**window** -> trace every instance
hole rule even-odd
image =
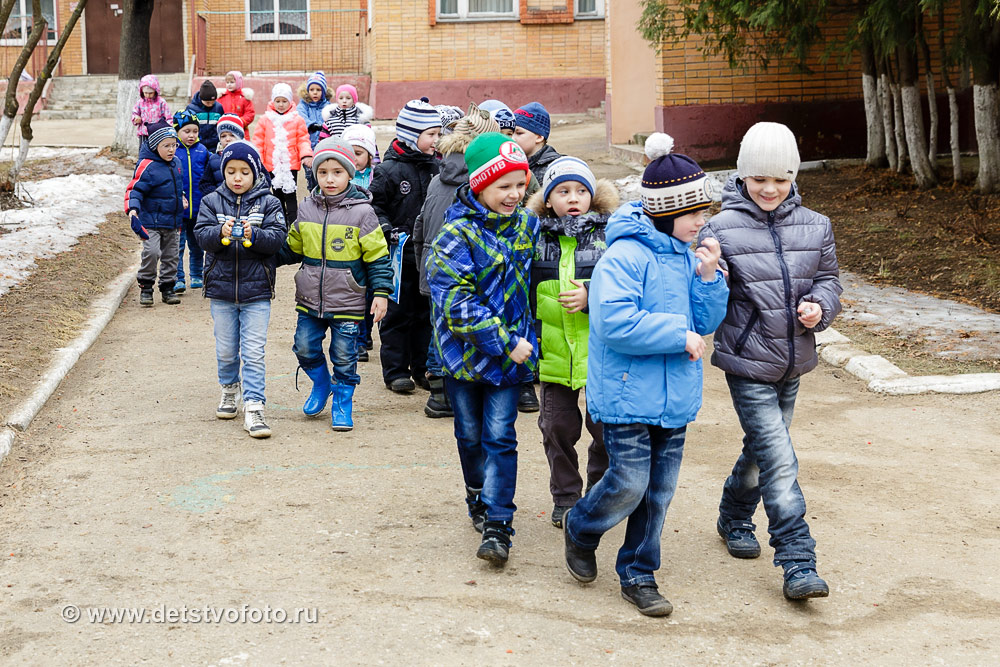
[[[513,19],[517,18],[518,6],[516,0],[438,0],[438,18],[444,20],[484,20]]]
[[[15,0],[11,13],[0,37],[0,45],[23,45],[32,28],[32,13],[31,0]],[[58,38],[54,0],[41,0],[41,8],[43,17],[47,22],[46,35],[42,37],[50,44],[54,44]]]
[[[310,39],[309,12],[309,0],[247,0],[247,39],[256,40]]]
[[[604,4],[605,0],[575,0],[575,16],[578,18],[604,18]]]

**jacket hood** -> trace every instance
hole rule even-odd
[[[468,169],[464,159],[464,155],[460,153],[449,153],[443,157],[440,163],[440,168],[439,175],[441,182],[454,186],[459,186],[468,182],[469,178]]]
[[[373,198],[370,192],[360,187],[353,183],[350,183],[348,189],[344,191],[343,196],[328,196],[319,191],[318,185],[309,198],[318,206],[325,207],[328,205],[347,208],[360,204],[370,204]]]
[[[609,247],[615,242],[621,239],[632,238],[650,248],[655,252],[680,254],[686,252],[691,245],[656,230],[650,219],[643,213],[641,201],[632,201],[623,205],[614,212],[608,220],[606,230],[606,241]]]
[[[140,98],[142,98],[142,88],[149,85],[155,92],[158,98],[161,94],[161,88],[160,83],[155,75],[150,74],[142,77],[139,82],[139,88]]]
[[[743,180],[734,175],[727,180],[722,193],[722,210],[734,210],[747,215],[754,219],[766,223],[768,219],[768,213],[763,210],[745,194]],[[779,221],[790,215],[793,210],[801,205],[801,197],[794,182],[789,195],[774,211],[774,221]]]
[[[355,123],[360,124],[368,124],[373,120],[374,116],[372,107],[358,101],[353,107],[346,109],[341,109],[338,104],[329,101],[322,109],[322,117],[324,121],[330,120],[336,115],[346,115],[349,119],[353,118]]]
[[[311,107],[321,109],[330,103],[330,99],[332,98],[332,90],[328,87],[326,88],[324,96],[317,102],[312,101],[308,94],[307,82],[302,82],[297,89],[297,94],[301,103]]]
[[[450,134],[446,135],[439,140],[437,146],[437,151],[443,155],[456,154],[464,155],[468,147],[477,135],[473,135],[463,132],[453,132]]]
[[[607,216],[617,209],[620,202],[620,197],[617,188],[609,181],[605,179],[598,179],[589,212]],[[525,206],[542,220],[551,213],[545,205],[543,190],[538,189],[529,199]]]
[[[383,158],[384,161],[393,160],[398,160],[411,163],[430,162],[436,159],[435,155],[430,155],[417,151],[395,138]]]

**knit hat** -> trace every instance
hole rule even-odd
[[[502,134],[492,132],[481,135],[473,140],[466,150],[464,157],[470,176],[470,186],[473,192],[478,194],[489,185],[507,173],[524,170],[530,180],[530,173],[527,157],[522,149],[511,139]]]
[[[174,113],[172,119],[173,128],[178,131],[186,125],[192,125],[199,126],[200,124],[197,115],[194,113],[185,109]]]
[[[243,76],[241,72],[235,70],[227,72],[226,76],[233,76],[235,84],[236,90],[242,90],[243,86]]]
[[[584,185],[593,197],[596,189],[596,178],[586,163],[577,157],[564,156],[553,161],[544,173],[543,182],[543,201],[547,200],[552,190],[560,183],[568,181],[576,181]]]
[[[284,98],[291,102],[293,101],[293,95],[291,87],[286,83],[278,83],[273,86],[271,94],[271,99],[272,103],[278,97]]]
[[[396,135],[398,140],[416,150],[417,139],[422,132],[428,129],[441,126],[442,122],[437,110],[429,104],[427,98],[409,101],[399,113],[396,122]]]
[[[800,159],[795,136],[787,126],[772,122],[759,122],[752,126],[743,137],[737,161],[738,176],[742,179],[750,177],[770,177],[795,181],[800,164]]]
[[[491,132],[500,132],[501,128],[493,118],[490,112],[479,107],[474,103],[470,103],[467,114],[455,123],[453,130],[456,133],[462,133],[474,136]]]
[[[265,171],[259,154],[255,147],[250,143],[245,141],[237,141],[232,143],[222,152],[221,161],[221,168],[224,175],[228,163],[232,160],[239,160],[247,163],[250,167],[255,183],[259,180]]]
[[[346,127],[341,135],[341,139],[352,146],[358,146],[364,148],[371,156],[375,156],[377,152],[376,136],[373,129],[365,125],[357,124]]]
[[[245,132],[242,120],[238,115],[232,114],[223,114],[220,118],[216,126],[217,130],[220,135],[224,132],[229,132],[236,136],[239,141],[245,139]]]
[[[464,112],[459,107],[448,105],[436,105],[435,107],[441,119],[442,133],[450,132],[453,128],[454,124],[464,116]]]
[[[657,229],[671,235],[674,220],[682,215],[709,208],[712,202],[710,195],[711,184],[701,167],[691,157],[671,152],[674,145],[673,138],[663,133],[653,133],[645,142],[645,153],[651,161],[646,167],[641,181],[640,196],[644,213],[650,217]]]
[[[177,134],[173,127],[165,121],[160,121],[147,125],[147,143],[152,150],[156,151],[157,146],[166,139],[171,138],[177,138]]]
[[[512,111],[508,105],[498,100],[493,99],[489,99],[480,103],[478,107],[491,113],[491,114],[501,109],[505,109],[509,111]]]
[[[531,102],[514,111],[516,126],[534,133],[547,139],[550,133],[550,118],[549,114],[543,105],[537,102]]]
[[[306,90],[308,91],[309,86],[314,84],[319,85],[325,98],[327,91],[327,80],[323,71],[316,71],[306,80]]]
[[[218,93],[215,85],[207,78],[201,85],[199,92],[200,99],[203,101],[209,101],[216,100],[218,96]]]
[[[318,177],[318,171],[321,164],[332,158],[342,165],[349,174],[350,178],[354,177],[356,170],[354,161],[355,157],[352,145],[341,137],[335,137],[331,136],[318,142],[314,150],[312,167],[314,176]]]
[[[346,92],[350,94],[355,104],[357,104],[359,96],[356,87],[350,84],[341,84],[336,90],[335,94],[335,98],[338,98],[342,92]]]
[[[508,109],[499,109],[493,112],[493,118],[502,130],[515,130],[516,124],[514,113]]]

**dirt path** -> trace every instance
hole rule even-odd
[[[4,543],[0,585],[0,657],[5,662],[243,664],[305,663],[526,664],[638,662],[849,663],[865,662],[983,664],[1000,660],[1000,584],[992,574],[1000,543],[995,475],[1000,431],[1000,395],[887,397],[870,394],[852,377],[823,365],[804,382],[794,428],[810,519],[818,541],[821,572],[832,585],[831,598],[796,606],[783,600],[769,548],[758,561],[732,561],[713,530],[720,486],[739,449],[739,431],[720,372],[707,370],[705,406],[690,433],[678,494],[667,518],[659,582],[676,609],[670,619],[644,619],[619,598],[613,564],[621,528],[609,535],[599,551],[600,577],[587,588],[573,583],[561,562],[562,535],[548,523],[547,468],[533,416],[517,421],[521,448],[514,550],[506,571],[492,571],[473,557],[478,537],[464,516],[460,473],[449,421],[427,420],[420,410],[426,394],[398,398],[381,387],[377,362],[363,364],[354,432],[340,435],[301,415],[293,381],[291,269],[283,269],[272,317],[268,358],[268,395],[274,438],[260,442],[246,438],[239,424],[215,420],[214,350],[207,302],[189,293],[180,306],[139,310],[133,293],[99,341],[83,358],[0,470],[0,532]],[[87,620],[88,607],[145,607],[152,612],[161,608],[317,608],[318,623],[94,623]],[[78,604],[85,617],[73,625],[60,619],[61,609]]]

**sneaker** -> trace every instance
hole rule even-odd
[[[554,504],[551,514],[551,522],[554,527],[562,529],[563,525],[564,515],[572,506],[567,506],[556,504]]]
[[[519,412],[527,413],[538,412],[540,407],[535,391],[534,386],[532,382],[525,382],[520,385],[520,393],[517,406]]]
[[[474,489],[466,486],[466,493],[467,491],[466,501],[468,508],[468,514],[471,519],[474,528],[478,533],[483,533],[487,512],[487,505],[481,499],[481,489]]]
[[[596,550],[583,548],[577,545],[570,537],[567,528],[568,517],[572,514],[571,509],[564,514],[562,522],[563,526],[565,547],[565,561],[568,570],[573,577],[582,583],[589,583],[595,580],[597,575]]]
[[[500,567],[504,566],[508,559],[511,546],[510,538],[514,533],[509,521],[491,521],[487,520],[484,525],[482,542],[477,551],[477,557],[487,561],[493,565]]]
[[[783,593],[785,598],[792,600],[801,600],[819,597],[827,597],[829,593],[829,588],[826,582],[818,575],[814,561],[788,561],[783,563],[784,573]]]
[[[222,395],[216,413],[217,418],[224,419],[232,419],[236,417],[238,413],[238,407],[240,400],[240,383],[238,382],[232,384],[222,385]]]
[[[249,401],[244,406],[244,428],[252,438],[267,438],[271,436],[271,430],[264,417],[264,404],[259,401]]]
[[[622,586],[621,591],[622,598],[636,606],[641,614],[655,617],[670,615],[673,610],[672,604],[665,598],[658,593],[658,589],[655,583],[644,583],[633,586]]]
[[[361,345],[358,350],[357,359],[358,362],[369,362],[370,358],[368,349]]]
[[[140,288],[139,305],[143,307],[153,307],[153,292],[152,288],[144,288]]]
[[[192,277],[190,283],[191,289],[203,289],[203,282],[202,278],[198,277]]]
[[[736,558],[749,559],[758,558],[761,552],[760,546],[754,534],[755,524],[749,521],[733,520],[727,522],[720,516],[717,522],[717,532],[725,542],[729,554]]]
[[[183,294],[186,290],[186,285],[184,279],[178,279],[175,283],[173,291],[178,294]]]
[[[181,300],[177,295],[174,290],[165,290],[161,292],[161,298],[164,304],[175,305],[180,304]]]
[[[415,389],[415,385],[412,379],[407,377],[402,377],[389,381],[391,382],[386,383],[387,388],[394,392],[404,394],[413,392]]]

